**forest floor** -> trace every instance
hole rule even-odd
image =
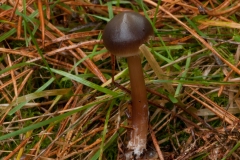
[[[142,55],[142,63],[149,104],[149,126],[147,144],[147,148],[140,159],[176,159],[180,160],[197,159],[240,159],[240,126],[239,122],[240,104],[240,77],[239,61],[240,57],[240,4],[238,0],[217,1],[213,0],[200,1],[196,0],[182,1],[131,0],[127,1],[118,0],[114,1],[100,0],[60,0],[56,1],[48,0],[1,0],[0,5],[0,158],[5,160],[14,159],[22,160],[43,159],[76,159],[87,160],[104,159],[111,160],[120,159],[124,160],[127,153],[128,132],[132,129],[128,124],[131,107],[131,97],[129,93],[130,88],[127,61],[123,58],[117,58],[114,69],[110,54],[104,46],[102,40],[102,32],[107,23],[118,13],[126,11],[134,11],[143,15],[150,21],[155,34],[145,44],[149,50]],[[113,76],[118,85],[112,83]],[[154,57],[148,60],[147,56]]]

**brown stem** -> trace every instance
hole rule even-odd
[[[148,128],[148,107],[146,90],[143,73],[141,62],[141,59],[139,55],[135,56],[132,56],[127,58],[128,62],[131,90],[132,102],[132,113],[131,118],[133,130],[131,132],[130,136],[130,140],[128,144],[128,149],[133,149],[135,154],[138,156],[141,154],[146,147]]]

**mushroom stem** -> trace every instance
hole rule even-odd
[[[130,79],[131,90],[132,104],[132,110],[131,121],[133,129],[130,134],[130,140],[128,144],[128,149],[133,149],[136,156],[140,156],[140,155],[146,147],[148,128],[148,109],[147,96],[142,67],[140,55],[138,54],[139,55],[128,57],[127,58],[129,71]]]

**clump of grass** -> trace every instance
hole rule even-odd
[[[156,2],[151,0],[137,1],[94,1],[90,2],[80,1],[20,1],[15,2],[3,0],[0,5],[0,101],[0,159],[20,158],[31,159],[45,158],[78,159],[123,159],[128,153],[126,146],[129,120],[130,97],[128,92],[129,82],[125,59],[117,60],[115,80],[121,87],[110,84],[112,75],[110,55],[104,47],[101,40],[102,30],[106,24],[112,17],[120,12],[129,10],[136,11],[144,15],[151,21],[155,32],[154,36],[143,50],[142,64],[148,95],[150,116],[149,125],[148,147],[142,158],[149,159],[160,157],[160,159],[239,159],[239,129],[238,125],[239,117],[239,54],[239,26],[238,1],[224,1],[223,3],[215,1],[197,2]]]

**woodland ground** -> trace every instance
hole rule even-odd
[[[183,1],[173,0],[132,0],[128,1],[86,0],[0,0],[0,7],[0,159],[26,159],[30,160],[42,158],[55,159],[105,159],[109,160],[124,159],[126,148],[128,125],[127,125],[130,97],[124,88],[129,88],[129,78],[126,60],[122,58],[117,59],[115,70],[115,80],[121,87],[111,84],[112,70],[111,57],[102,43],[102,31],[107,22],[118,13],[129,10],[139,12],[150,20],[154,29],[154,36],[145,44],[149,47],[150,53],[155,58],[149,61],[142,55],[142,65],[150,103],[149,108],[149,124],[148,147],[142,159],[156,159],[162,155],[166,160],[176,159],[180,160],[189,159],[240,159],[240,127],[239,123],[240,101],[239,79],[240,71],[239,67],[240,51],[240,4],[238,0],[227,0],[223,1],[211,0],[200,1],[196,0]],[[158,66],[152,66],[156,61]]]

